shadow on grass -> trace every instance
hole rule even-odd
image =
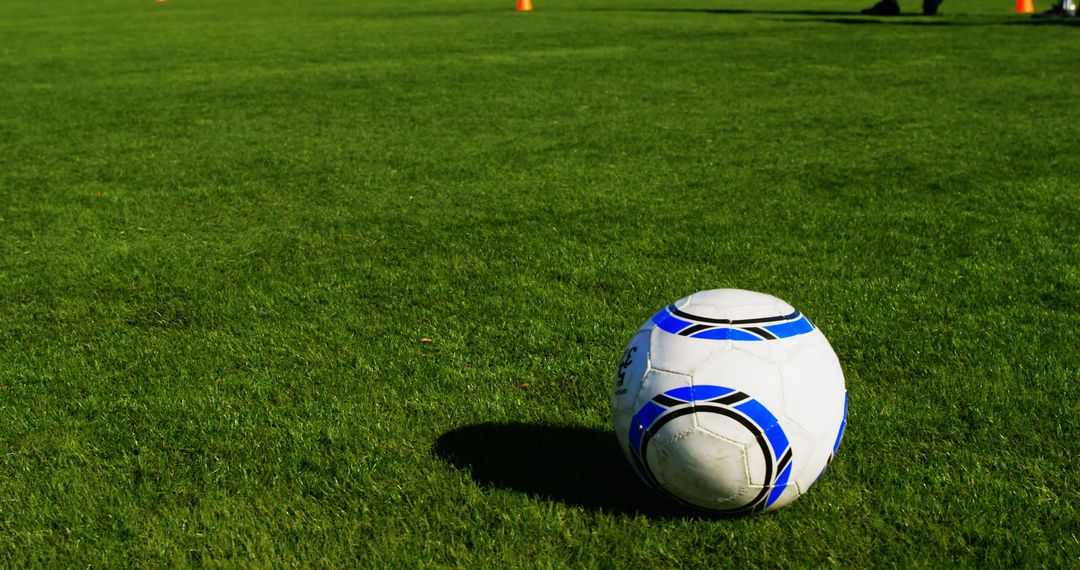
[[[848,18],[804,18],[792,21],[806,22],[811,21],[847,25],[878,25],[901,26],[938,27],[976,27],[999,26],[1075,26],[1079,24],[1075,18],[1045,19],[1035,18],[1015,20],[971,21],[962,21],[937,18],[894,19],[890,18],[852,17]]]
[[[614,435],[610,431],[579,427],[569,427],[514,423],[505,424],[485,423],[461,427],[440,436],[434,446],[434,452],[452,465],[469,473],[476,482],[485,487],[507,489],[588,509],[628,515],[640,514],[652,518],[691,518],[697,515],[670,504],[644,485],[637,477],[618,448]]]
[[[847,18],[814,18],[800,19],[801,22],[814,21],[836,24],[853,25],[878,25],[901,26],[934,27],[970,26],[977,25],[987,25],[986,23],[978,24],[967,22],[960,22],[938,18],[899,19],[887,18],[860,17],[859,16]]]
[[[1080,26],[1080,18],[1034,18],[1028,17],[1003,19],[997,18],[972,21],[938,17],[924,17],[915,12],[904,14],[899,18],[866,16],[862,15],[859,10],[845,11],[813,10],[768,10],[705,8],[656,8],[632,9],[600,8],[593,11],[614,11],[668,13],[695,13],[715,15],[805,16],[810,18],[792,18],[791,21],[803,22],[816,21],[827,23],[850,25],[881,25],[931,27],[1008,26]]]
[[[859,11],[795,10],[762,10],[740,9],[706,8],[647,8],[629,9],[607,8],[598,8],[593,11],[613,11],[667,13],[697,13],[719,15],[792,15],[815,16],[843,16],[858,15]]]

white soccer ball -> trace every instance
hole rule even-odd
[[[807,318],[780,299],[761,293],[731,288],[698,292],[661,309],[633,335],[618,366],[611,399],[615,430],[620,445],[639,476],[651,487],[685,505],[733,516],[778,509],[802,495],[819,477],[836,452],[846,424],[847,398],[841,364],[825,337]]]

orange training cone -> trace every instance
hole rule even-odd
[[[533,11],[532,0],[518,0],[517,5],[517,11]],[[1032,0],[1028,0],[1029,2]]]
[[[1034,9],[1033,0],[1016,0],[1015,7],[1016,13],[1029,14],[1033,13],[1035,11]]]

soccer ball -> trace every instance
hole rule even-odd
[[[701,291],[661,309],[633,335],[618,366],[611,399],[616,436],[629,462],[648,486],[685,505],[731,516],[775,510],[799,497],[818,479],[838,449],[846,423],[847,399],[841,364],[825,337],[806,317],[785,302],[767,294],[735,289]]]

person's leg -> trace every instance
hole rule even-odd
[[[939,7],[943,0],[923,0],[923,14],[930,16],[936,15]]]

